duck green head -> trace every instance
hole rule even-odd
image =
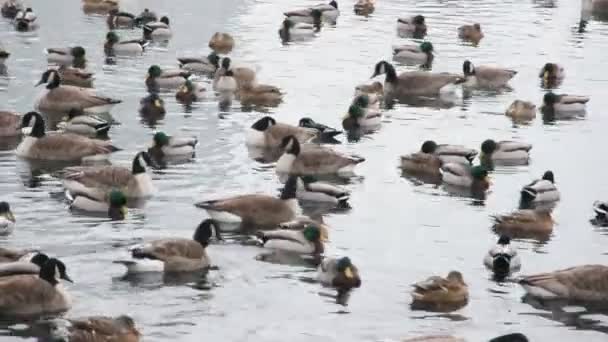
[[[111,206],[118,207],[122,207],[126,205],[127,203],[127,199],[125,195],[122,191],[115,189],[110,192],[109,197],[109,202]]]
[[[76,46],[71,49],[71,53],[73,57],[77,58],[81,58],[85,57],[86,53],[85,49],[81,46]]]
[[[430,53],[434,51],[434,50],[433,46],[431,42],[425,41],[420,44],[420,50],[425,53]]]
[[[346,257],[342,257],[344,258],[340,258],[337,262],[337,270],[345,275],[349,279],[354,277],[353,270],[352,271],[353,265],[350,259],[351,258]]]
[[[115,43],[119,42],[119,37],[115,32],[111,31],[109,32],[108,32],[106,36],[106,40],[111,43]]]
[[[311,242],[315,242],[319,241],[321,237],[321,233],[319,228],[315,226],[311,225],[309,226],[308,226],[304,229],[303,234],[306,239]]]
[[[474,179],[479,180],[484,180],[487,178],[488,174],[488,173],[487,169],[482,166],[478,165],[471,168],[471,174]]]
[[[155,145],[158,146],[164,146],[168,145],[169,141],[169,137],[163,132],[158,132],[154,135],[153,140]]]
[[[157,65],[152,65],[148,70],[148,76],[153,78],[160,77],[162,73],[162,69]]]
[[[367,108],[369,105],[370,100],[368,95],[364,94],[358,96],[357,97],[353,103],[362,108]]]
[[[305,176],[301,176],[302,181],[306,184],[311,183],[313,183],[317,181],[316,177],[309,175],[303,175]]]
[[[356,104],[352,104],[349,108],[348,113],[349,117],[356,119],[358,119],[364,117],[364,112],[363,108],[362,108]]]

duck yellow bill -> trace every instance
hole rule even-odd
[[[186,86],[182,86],[180,89],[180,92],[183,93],[187,93],[188,90]]]
[[[128,208],[126,206],[122,206],[120,209],[121,214],[125,217],[127,216],[128,212]]]
[[[160,108],[161,106],[161,104],[160,99],[159,101],[158,99],[154,101],[154,106]]]
[[[354,277],[352,270],[350,267],[347,267],[344,272],[346,277],[350,279]]]
[[[545,71],[543,76],[544,80],[547,80],[549,76],[549,72],[547,71]]]

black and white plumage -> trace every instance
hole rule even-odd
[[[521,270],[521,260],[515,249],[511,246],[509,237],[503,234],[499,239],[496,245],[490,249],[484,259],[484,265],[494,273],[498,277],[505,277],[512,273]]]
[[[542,203],[553,203],[560,200],[560,193],[554,182],[554,175],[552,171],[546,171],[541,179],[536,180],[522,188],[521,193],[521,203],[524,205],[530,205]]]

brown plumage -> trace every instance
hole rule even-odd
[[[549,299],[554,298],[584,301],[589,301],[608,302],[608,267],[603,265],[582,265],[552,272],[523,277],[519,283],[533,296],[543,297]]]
[[[122,315],[115,318],[102,316],[96,316],[84,318],[68,320],[68,336],[61,337],[67,337],[70,342],[139,342],[141,335],[132,318],[126,315]]]
[[[222,212],[226,212],[238,216],[246,223],[253,223],[258,226],[275,226],[280,223],[290,221],[295,218],[296,212],[286,205],[285,201],[275,197],[261,194],[249,194],[247,195],[242,195],[210,202],[205,209]]]
[[[442,162],[438,155],[428,153],[420,152],[416,152],[405,156],[401,156],[401,167],[403,171],[413,173],[420,173],[434,175],[441,175],[440,169],[442,165]]]
[[[481,29],[480,24],[476,23],[472,25],[464,25],[458,28],[458,37],[464,40],[468,40],[474,43],[478,43],[484,36],[484,35]]]
[[[35,252],[35,250],[26,249],[22,250],[16,250],[4,248],[0,247],[0,263],[14,262],[18,261],[23,257],[33,252]]]
[[[519,100],[515,100],[508,108],[506,111],[506,116],[511,118],[514,120],[533,120],[536,116],[536,107],[533,103],[526,101]]]
[[[163,239],[150,242],[136,253],[133,253],[134,257],[138,255],[151,259],[163,261],[164,265],[164,272],[180,272],[196,270],[209,266],[209,259],[205,249],[199,242],[189,239],[184,239],[176,238],[174,239]]]
[[[365,94],[370,95],[377,95],[378,97],[382,97],[384,92],[384,88],[381,82],[377,81],[375,81],[370,84],[362,84],[355,87],[355,97]]]
[[[493,216],[495,222],[493,228],[498,234],[502,234],[514,237],[526,238],[527,237],[546,237],[552,234],[554,222],[549,211],[543,210],[533,210],[525,209],[523,210],[518,210],[508,214]]]
[[[277,162],[276,171],[279,173],[285,173],[301,175],[333,174],[342,172],[346,173],[351,172],[357,164],[366,160],[363,157],[346,155],[325,147],[318,146],[313,146],[305,148],[301,148],[298,140],[292,136],[284,139],[282,146],[286,148],[285,153],[281,156]]]
[[[211,49],[220,54],[227,54],[231,52],[233,48],[234,44],[234,39],[230,34],[224,33],[216,32],[211,38],[208,45]]]
[[[83,88],[93,88],[93,73],[83,71],[82,69],[75,68],[63,66],[57,69],[62,80],[62,83],[66,85],[70,85]]]
[[[21,134],[20,128],[21,122],[21,117],[16,113],[5,111],[0,111],[0,137],[10,137],[17,136]]]
[[[244,84],[239,90],[238,97],[242,104],[247,105],[270,106],[278,106],[282,101],[283,96],[279,88],[274,86],[262,84]]]
[[[31,144],[27,150],[21,150],[17,147],[17,155],[31,159],[44,160],[67,161],[79,160],[85,157],[101,154],[109,154],[115,150],[110,141],[105,141],[92,139],[79,135],[68,133],[60,134],[46,135],[40,138],[34,138],[37,140]],[[27,140],[32,137],[26,137]]]
[[[40,99],[37,105],[38,109],[45,112],[69,112],[69,110],[74,109],[85,110],[94,107],[103,106],[111,104],[116,104],[122,102],[122,101],[104,97],[98,96],[92,91],[87,90],[83,88],[67,85],[62,85],[57,88],[51,89]]]
[[[468,301],[468,289],[467,285],[464,281],[461,273],[456,271],[451,271],[446,278],[434,276],[413,285],[414,289],[412,296],[414,302],[429,304],[440,306],[445,305],[460,305],[464,306]]]
[[[271,117],[267,116],[258,120],[253,124],[248,133],[247,141],[247,145],[252,146],[275,148],[279,147],[284,139],[289,136],[294,136],[299,140],[297,141],[307,142],[316,137],[317,133],[315,130],[303,127],[300,127],[278,122]]]
[[[82,8],[85,13],[106,14],[111,10],[119,8],[119,4],[117,0],[82,0],[83,6]]]

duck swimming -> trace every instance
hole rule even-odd
[[[220,58],[217,53],[213,51],[207,57],[199,58],[192,58],[188,57],[178,58],[180,70],[181,69],[188,71],[199,74],[208,75],[214,75],[219,67]]]
[[[430,66],[434,58],[433,52],[434,50],[432,43],[425,41],[418,46],[412,45],[407,45],[393,46],[393,60],[401,63],[410,64],[414,64],[418,65],[420,64]]]
[[[480,159],[483,163],[503,165],[524,165],[528,163],[530,156],[530,150],[532,149],[532,145],[526,143],[510,141],[501,141],[497,142],[491,139],[488,139],[483,142],[481,146],[481,152]]]
[[[521,191],[521,198],[520,202],[523,207],[528,207],[544,203],[553,203],[560,200],[560,193],[555,184],[554,175],[552,171],[546,171],[543,175],[541,179],[536,180],[525,186]]]
[[[49,64],[54,64],[60,66],[74,67],[75,68],[84,69],[86,66],[86,51],[83,47],[79,46],[73,46],[75,47],[63,48],[47,48],[45,51],[47,55],[47,60]]]
[[[414,289],[412,293],[412,307],[422,307],[439,311],[444,311],[444,309],[449,309],[448,311],[466,306],[469,298],[468,287],[463,278],[462,274],[457,271],[450,271],[446,278],[438,276],[433,276],[426,279],[413,285]]]
[[[320,229],[313,225],[309,225],[301,231],[287,230],[282,229],[267,231],[259,231],[258,236],[261,240],[264,248],[276,251],[299,254],[312,255],[321,255],[324,251],[324,246],[321,238],[322,236]]]
[[[109,31],[106,36],[106,41],[104,44],[104,52],[107,57],[113,57],[128,56],[141,55],[149,43],[144,40],[140,39],[121,41],[118,35],[113,31]]]
[[[476,23],[472,25],[463,25],[458,28],[458,34],[459,38],[467,41],[471,41],[473,44],[477,44],[484,36],[479,23]]]
[[[83,194],[78,194],[73,195],[70,191],[66,191],[66,197],[70,205],[70,209],[89,213],[104,214],[112,220],[124,220],[128,212],[127,203],[127,198],[123,192],[115,189],[109,192],[104,200],[100,200],[95,198],[90,198]]]
[[[559,95],[552,92],[548,92],[543,97],[543,104],[541,107],[541,111],[543,114],[543,118],[549,121],[557,119],[570,119],[584,116],[586,112],[586,103],[590,100],[589,97],[583,96],[560,94]]]
[[[427,26],[425,21],[425,17],[421,15],[417,15],[410,17],[402,17],[397,20],[397,33],[399,37],[408,38],[410,37],[415,38],[421,38],[425,36],[427,32]]]
[[[505,235],[502,235],[495,246],[491,249],[488,252],[484,259],[484,265],[493,272],[496,277],[500,279],[520,270],[521,266],[521,260],[516,250],[510,244],[511,240],[509,236]]]
[[[323,259],[317,270],[317,279],[322,285],[329,286],[336,288],[340,292],[347,292],[354,288],[359,288],[361,285],[361,281],[357,267],[352,263],[350,258],[346,257],[338,258],[333,258],[330,257]]]
[[[218,54],[229,54],[232,50],[234,46],[234,38],[230,34],[226,33],[216,32],[210,39],[208,45],[212,50]]]
[[[110,341],[117,342],[140,342],[141,334],[136,327],[132,318],[126,315],[122,315],[114,318],[103,316],[95,316],[83,318],[54,320],[51,330],[51,337],[53,341],[88,342],[106,342]]]

